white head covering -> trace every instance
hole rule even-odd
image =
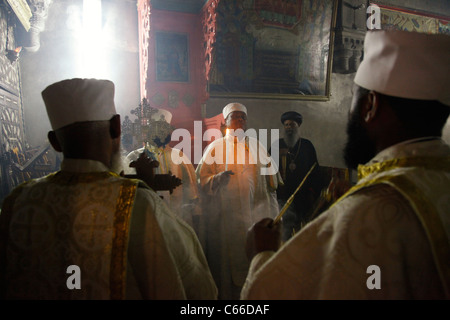
[[[172,113],[169,111],[162,109],[157,109],[157,112],[153,113],[151,117],[152,120],[157,121],[163,120],[170,124],[171,122],[172,117]]]
[[[50,85],[42,91],[42,95],[47,111],[50,122],[53,130],[56,130],[65,126],[78,122],[110,120],[116,113],[114,101],[114,94],[115,90],[113,82],[108,80],[86,79],[81,79],[77,78],[60,81]]]
[[[450,106],[450,36],[441,34],[427,34],[415,32],[378,30],[366,32],[364,47],[364,58],[358,69],[354,81],[359,86],[387,95],[405,98],[423,100],[437,100]]]
[[[238,111],[245,112],[243,113],[247,114],[247,109],[243,104],[237,103],[230,103],[226,105],[223,110],[223,116],[225,120],[227,117],[231,112]]]

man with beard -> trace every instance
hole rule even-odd
[[[239,103],[228,103],[223,110],[225,124],[229,132],[222,138],[214,140],[206,149],[196,171],[200,183],[201,197],[203,204],[201,219],[201,230],[200,235],[210,267],[219,290],[219,299],[234,300],[239,299],[241,290],[249,264],[244,247],[247,229],[253,224],[268,214],[272,217],[276,216],[278,210],[276,201],[277,173],[276,165],[268,155],[267,151],[257,139],[246,135],[247,123],[247,108]]]
[[[366,32],[364,58],[355,76],[354,96],[349,115],[348,140],[345,150],[345,159],[349,167],[358,169],[358,182],[331,207],[278,250],[279,238],[279,227],[273,225],[271,219],[262,220],[249,231],[247,248],[249,257],[253,257],[246,284],[240,296],[244,299],[450,299],[450,223],[448,194],[450,190],[450,147],[441,139],[442,131],[450,112],[449,80],[450,37],[446,35],[432,35],[413,32],[376,30]]]
[[[284,137],[279,140],[279,169],[284,185],[277,188],[277,197],[281,208],[283,207],[291,195],[294,194],[299,185],[305,178],[314,164],[317,164],[295,196],[293,201],[283,216],[283,233],[282,237],[283,241],[288,240],[291,236],[297,232],[309,221],[312,212],[312,207],[320,192],[320,186],[318,182],[318,162],[315,148],[311,141],[300,136],[300,127],[303,121],[302,115],[294,111],[289,111],[282,114],[281,119],[284,129]]]
[[[202,252],[197,238],[192,238],[189,243],[172,245],[165,240],[166,233],[177,229],[176,222],[157,194],[142,181],[119,176],[120,164],[120,117],[116,112],[114,102],[114,84],[109,80],[86,79],[68,79],[50,85],[42,93],[52,129],[47,136],[56,151],[63,153],[64,158],[59,171],[44,177],[29,181],[17,187],[4,201],[0,218],[0,296],[4,299],[172,299],[185,299],[187,291],[174,254],[181,254],[195,272],[203,271],[197,280],[209,277],[209,270],[202,269],[192,252]],[[155,163],[143,156],[131,164],[136,168],[138,177],[144,177],[151,185]],[[167,224],[175,224],[168,230]]]

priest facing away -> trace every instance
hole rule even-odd
[[[68,79],[50,85],[42,93],[52,129],[47,136],[55,150],[63,153],[64,158],[59,171],[41,178],[31,180],[19,186],[4,200],[0,217],[0,298],[7,299],[73,300],[170,299],[216,299],[217,291],[199,242],[193,230],[174,215],[159,196],[149,187],[154,179],[154,168],[156,164],[144,155],[131,164],[136,168],[137,175],[146,181],[122,177],[120,138],[121,134],[120,117],[116,112],[114,101],[114,85],[110,80],[87,79]]]

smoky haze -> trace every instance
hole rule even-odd
[[[83,0],[60,0],[52,2],[49,6],[46,19],[39,36],[38,49],[22,50],[20,59],[21,69],[21,88],[26,140],[31,147],[37,147],[47,143],[47,132],[51,129],[40,92],[50,84],[64,79],[77,77],[88,78],[92,77],[112,80],[116,85],[115,97],[116,109],[122,119],[138,106],[140,101],[139,76],[138,30],[137,8],[135,3],[128,1],[99,1],[101,8],[100,14],[90,18],[98,23],[96,32],[82,23],[87,20],[83,15]],[[95,4],[96,0],[89,0],[88,5]]]

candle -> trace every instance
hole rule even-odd
[[[300,184],[295,191],[289,198],[277,216],[274,220],[272,224],[273,225],[277,224],[281,219],[284,214],[293,201],[296,194],[300,189],[317,164],[317,162],[315,162],[306,175],[303,179]]]
[[[228,145],[228,141],[229,129],[226,129],[225,141],[226,147],[225,164],[225,171],[229,170],[228,169],[228,150],[229,146]]]

